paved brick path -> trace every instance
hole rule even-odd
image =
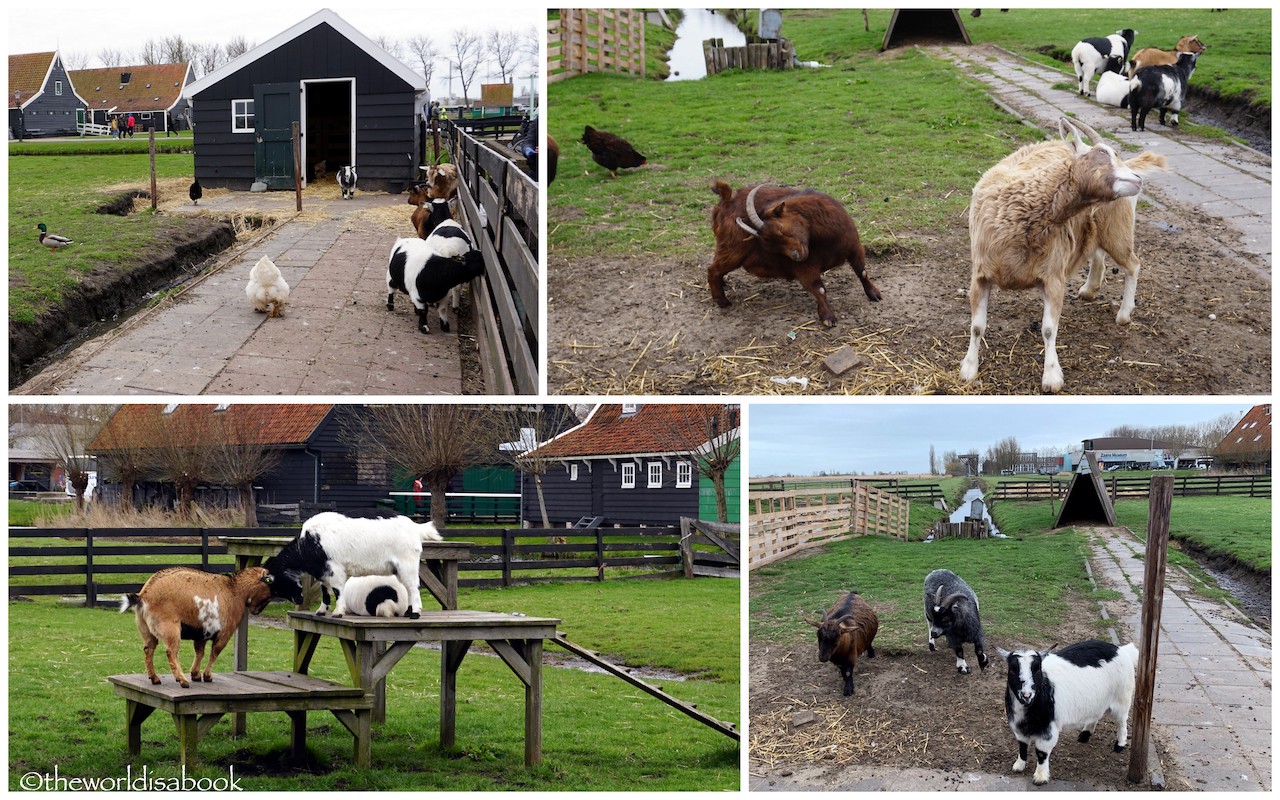
[[[407,296],[398,296],[394,315],[386,310],[385,268],[394,234],[351,213],[392,203],[404,208],[406,231],[409,211],[402,196],[367,193],[349,202],[308,199],[306,211],[268,234],[224,254],[219,269],[172,299],[132,318],[127,324],[83,344],[13,394],[106,395],[416,395],[461,394],[462,384],[457,326],[447,335],[434,326],[431,335],[418,334]],[[284,318],[269,319],[251,309],[243,292],[251,266],[263,255],[271,256],[292,288]],[[284,218],[294,214],[292,193],[270,193],[266,195],[229,195],[202,202],[200,209],[239,210],[248,202]]]

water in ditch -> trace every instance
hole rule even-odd
[[[669,52],[669,81],[694,80],[707,76],[703,50],[703,40],[716,38],[723,39],[725,46],[742,46],[746,44],[745,36],[734,24],[721,14],[702,8],[682,9],[683,17],[676,30],[676,40]]]

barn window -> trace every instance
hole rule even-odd
[[[662,462],[650,462],[648,465],[648,473],[647,488],[661,488],[662,484]]]
[[[630,488],[635,488],[636,482],[636,463],[628,462],[621,465],[622,474],[621,487],[625,489]]]
[[[63,86],[62,81],[58,80],[59,81],[55,81],[55,96],[62,96],[63,92]]]
[[[688,488],[692,486],[692,463],[685,461],[679,461],[676,465],[676,484],[677,488]]]
[[[246,99],[232,100],[232,133],[254,133],[256,126],[254,111],[254,99]]]
[[[569,466],[569,481],[578,481],[578,464],[573,464]]]

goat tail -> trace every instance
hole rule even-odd
[[[728,202],[731,198],[733,194],[733,190],[728,183],[722,180],[716,180],[713,185],[713,189],[720,197],[722,202]]]
[[[127,593],[122,596],[120,602],[119,613],[124,613],[136,606],[140,605],[140,599],[138,594],[134,593]]]
[[[1125,161],[1126,166],[1138,173],[1142,173],[1150,171],[1166,169],[1166,160],[1165,156],[1144,151],[1134,158]]]

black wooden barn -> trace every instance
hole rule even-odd
[[[90,444],[88,452],[99,460],[99,499],[108,503],[117,502],[121,488],[115,459],[129,457],[129,451],[160,446],[180,446],[186,441],[158,432],[157,422],[173,423],[171,429],[186,431],[194,442],[217,438],[225,429],[213,421],[224,415],[241,415],[230,428],[255,443],[280,452],[279,466],[255,481],[255,501],[260,505],[284,505],[302,503],[332,504],[341,512],[364,511],[389,502],[392,491],[403,487],[404,482],[387,464],[370,462],[342,438],[350,415],[368,413],[365,406],[317,404],[172,404],[168,406],[127,404],[120,407],[100,434]],[[134,487],[135,506],[173,507],[175,496],[173,485],[144,479]],[[236,501],[234,488],[208,484],[197,490],[197,503],[213,507],[230,506]]]
[[[195,176],[204,186],[246,190],[258,182],[270,189],[294,188],[292,129],[296,121],[300,136],[303,185],[323,162],[330,176],[343,166],[355,164],[362,188],[397,192],[419,175],[421,146],[418,121],[425,116],[429,103],[426,80],[331,11],[325,8],[188,86],[193,109]]]
[[[724,412],[725,406],[713,404],[601,404],[580,425],[556,437],[533,452],[537,458],[553,462],[541,481],[550,524],[557,527],[591,518],[606,526],[677,525],[681,516],[699,518],[701,478],[696,467],[694,451],[705,444],[709,418]],[[531,476],[524,475],[523,518],[535,524],[541,524],[541,515]]]

